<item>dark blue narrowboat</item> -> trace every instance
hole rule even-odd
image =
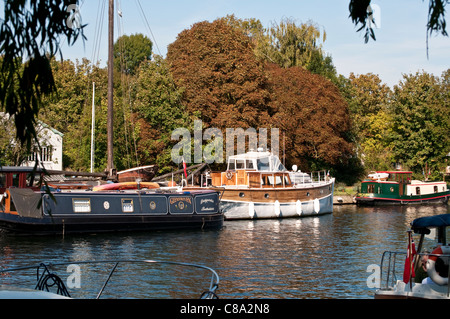
[[[220,228],[223,224],[223,215],[219,208],[220,194],[216,191],[183,191],[176,188],[156,188],[148,189],[140,187],[133,189],[104,190],[96,191],[89,187],[66,187],[62,189],[48,187],[44,189],[34,188],[30,181],[39,179],[35,170],[22,168],[4,167],[0,169],[0,228],[12,233],[41,235],[130,231],[143,231],[177,229],[195,229]]]

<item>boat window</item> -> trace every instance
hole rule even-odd
[[[368,187],[368,193],[374,193],[374,185],[373,184],[369,184]]]
[[[6,174],[2,173],[0,173],[0,188],[2,187],[6,187]]]
[[[257,169],[260,170],[266,170],[266,171],[270,169],[270,167],[268,159],[258,159],[257,162]]]
[[[434,193],[437,193],[438,191],[438,186],[434,186]]]
[[[253,163],[253,161],[251,160],[246,160],[246,168],[248,169],[252,169],[254,168]]]
[[[19,187],[19,178],[20,174],[13,174],[13,181],[12,186],[17,187]]]
[[[90,213],[91,211],[91,206],[90,199],[73,199],[73,212],[76,213]]]
[[[416,195],[420,195],[420,187],[416,187]]]
[[[278,185],[282,185],[282,181],[281,176],[275,176],[275,184]]]
[[[122,212],[126,213],[130,213],[134,212],[134,208],[133,201],[132,199],[122,199]]]
[[[236,169],[243,169],[245,168],[245,164],[244,160],[236,160]]]
[[[235,170],[235,160],[231,160],[230,159],[229,164],[228,170]]]

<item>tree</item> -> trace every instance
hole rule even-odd
[[[268,116],[266,103],[269,96],[265,88],[265,79],[263,65],[255,56],[250,38],[237,29],[232,27],[222,20],[219,19],[213,22],[201,22],[194,25],[188,30],[181,31],[175,42],[169,45],[167,57],[175,82],[179,87],[184,89],[183,101],[189,113],[199,116],[203,122],[205,128],[212,126],[224,130],[228,128],[245,128],[252,127],[256,128],[267,120]]]
[[[285,135],[285,148],[290,151],[287,154],[287,163],[298,164],[304,170],[326,169],[333,165],[347,164],[348,159],[352,156],[353,146],[349,141],[347,135],[350,128],[350,122],[347,103],[341,95],[337,87],[322,76],[314,74],[300,67],[282,68],[277,65],[271,64],[266,67],[269,74],[269,85],[271,96],[270,106],[273,111],[272,125],[281,129]]]
[[[368,170],[388,170],[393,162],[391,149],[389,141],[389,137],[392,131],[391,127],[392,123],[389,108],[391,92],[390,88],[385,84],[381,80],[378,76],[371,73],[357,76],[352,73],[349,78],[351,85],[349,101],[350,110],[352,121],[352,127],[359,156]]]
[[[425,171],[425,167],[431,168],[431,170],[439,170],[450,147],[448,138],[450,110],[448,102],[448,93],[445,89],[444,85],[445,81],[425,72],[418,73],[403,76],[403,81],[394,87],[393,101],[392,105],[393,123],[392,142],[394,155],[397,160],[404,163],[407,167],[419,174]],[[447,94],[447,100],[444,99]]]
[[[137,70],[136,75],[136,80],[133,91],[133,120],[136,124],[137,155],[139,163],[155,163],[159,168],[159,173],[170,172],[173,164],[171,161],[171,147],[174,143],[171,139],[171,134],[174,129],[181,127],[189,127],[189,117],[181,102],[182,91],[175,86],[166,61],[161,56],[155,56],[154,61],[144,61]]]
[[[331,56],[327,55],[323,52],[321,43],[325,42],[326,38],[326,32],[320,30],[318,26],[312,22],[304,23],[298,25],[291,19],[284,18],[279,24],[272,25],[267,31],[265,35],[260,35],[257,37],[256,50],[255,48],[256,55],[266,61],[275,63],[285,68],[296,66],[302,66],[313,73],[322,75],[333,80],[336,78],[336,71]]]
[[[134,74],[141,63],[145,60],[151,60],[153,42],[144,35],[139,33],[140,34],[129,35],[131,36],[125,35],[119,37],[114,45],[114,66],[117,71],[127,74]]]
[[[77,12],[72,0],[54,1],[47,0],[29,1],[23,1],[5,0],[5,11],[4,19],[0,22],[0,55],[2,56],[0,72],[0,107],[8,114],[14,117],[18,141],[31,147],[32,139],[36,139],[35,120],[41,106],[42,98],[54,93],[56,89],[50,63],[51,58],[59,52],[59,43],[64,37],[69,45],[73,44],[80,35],[84,38],[82,25],[74,22],[81,22],[74,16]]]

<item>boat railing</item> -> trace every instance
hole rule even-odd
[[[5,278],[9,278],[12,272],[31,270],[35,270],[37,274],[37,282],[34,289],[37,290],[49,292],[53,289],[56,294],[67,297],[71,297],[69,291],[61,278],[53,271],[58,267],[73,265],[92,264],[110,265],[111,267],[106,279],[97,294],[95,299],[99,299],[105,291],[105,289],[111,278],[118,268],[119,264],[142,263],[147,265],[151,264],[155,265],[170,266],[177,266],[200,269],[210,272],[211,278],[208,287],[201,294],[199,298],[202,299],[218,299],[216,292],[219,285],[219,277],[216,271],[209,267],[201,265],[189,263],[167,261],[145,260],[102,260],[98,261],[78,261],[55,263],[41,263],[38,265],[19,267],[0,270],[0,287]],[[176,288],[179,290],[180,286]]]
[[[403,276],[404,263],[406,256],[406,252],[385,251],[382,256],[381,262],[380,273],[380,288],[383,290],[388,290],[395,286],[397,280]]]
[[[272,187],[297,187],[326,184],[330,182],[331,178],[328,171],[324,170],[311,172],[277,171],[272,172],[266,171],[247,170],[245,173],[248,177],[242,176],[238,178],[237,174],[230,174],[232,182],[231,185],[227,183],[227,186],[246,187],[253,187],[246,183],[250,183],[250,176],[255,176],[258,181],[262,181],[264,177],[272,177],[271,183]],[[200,174],[200,187],[208,187],[213,184],[211,175],[208,171],[207,173]],[[194,186],[194,179],[192,176],[190,180],[191,181],[183,180],[183,186]],[[225,186],[227,177],[225,179],[222,173],[220,184]],[[285,177],[287,174],[291,183],[289,185]],[[263,186],[263,182],[256,187]],[[279,178],[276,183],[275,182],[275,178]],[[240,180],[244,183],[239,183],[238,180]]]

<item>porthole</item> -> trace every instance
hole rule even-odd
[[[309,197],[310,195],[309,191],[308,193],[307,191],[306,196]]]
[[[246,196],[245,195],[243,192],[240,192],[239,194],[239,198],[240,196],[241,198]]]
[[[267,199],[270,197],[268,193],[267,193],[263,196]]]

